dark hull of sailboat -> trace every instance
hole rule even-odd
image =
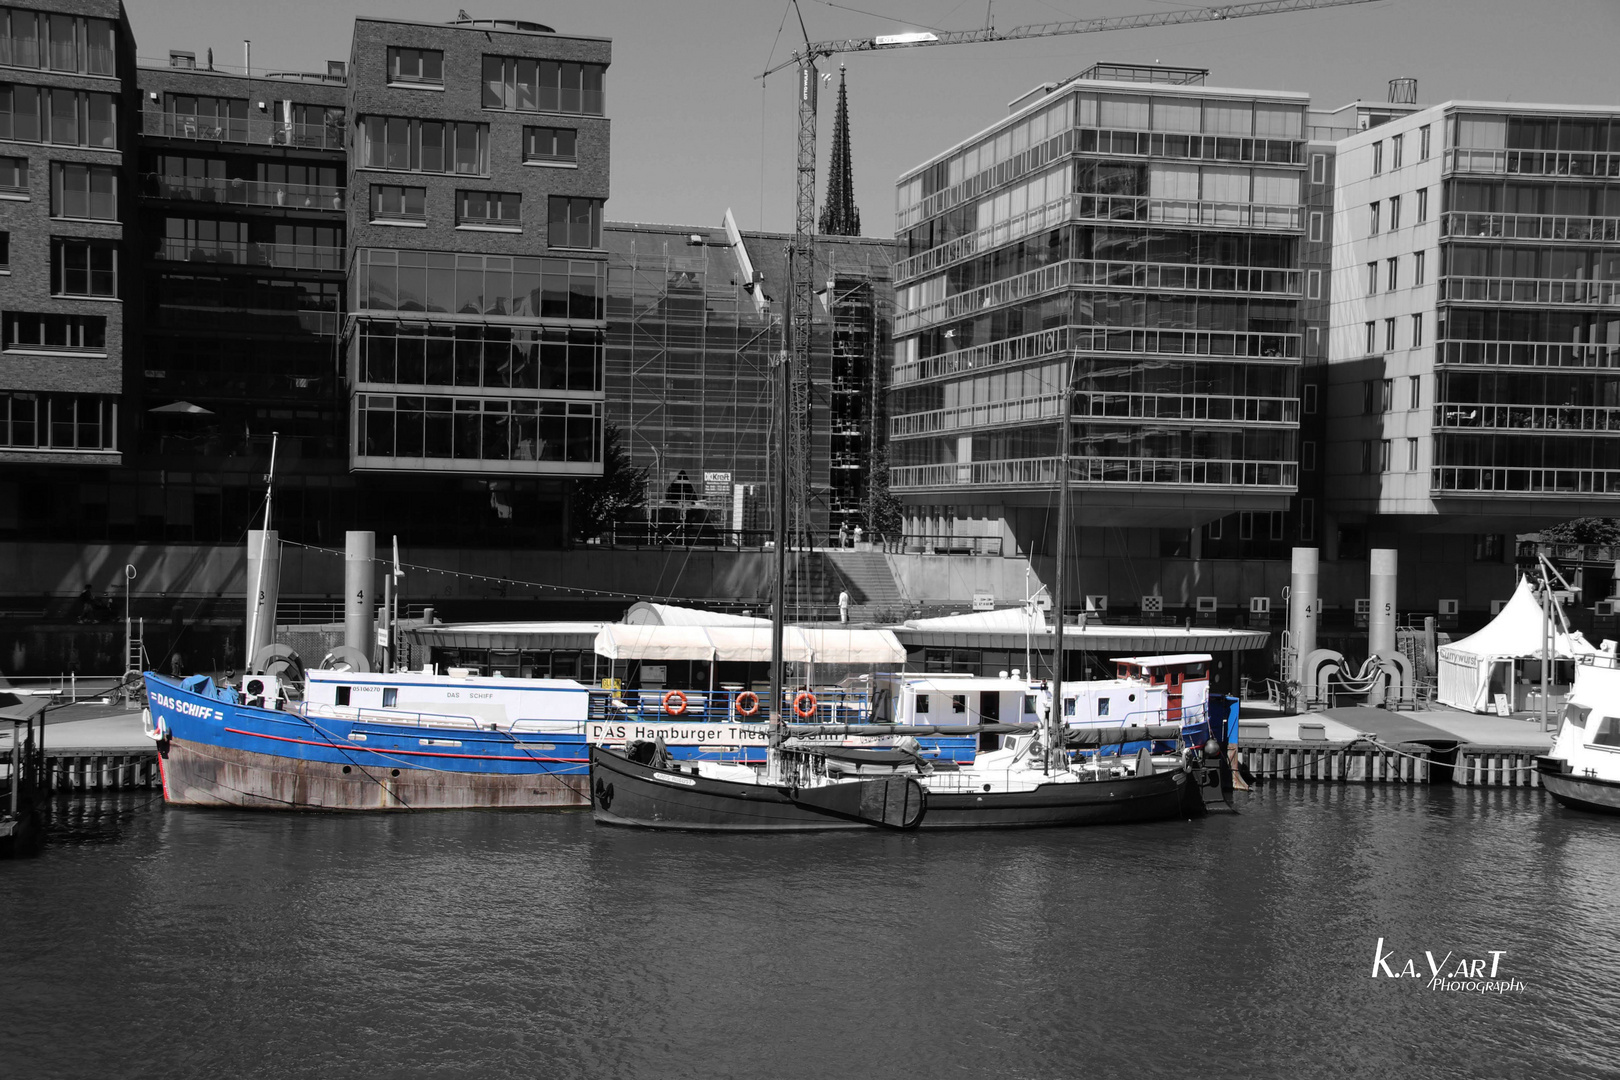
[[[1539,780],[1548,793],[1564,805],[1578,810],[1615,815],[1620,813],[1620,783],[1564,772],[1565,762],[1555,758],[1537,758]]]
[[[954,829],[1068,827],[1165,821],[1200,816],[1205,812],[1202,796],[1187,773],[1177,769],[1145,776],[1081,782],[1044,784],[1028,791],[1004,792],[930,789],[928,814],[921,827],[928,829]]]
[[[798,832],[879,828],[910,829],[925,819],[928,795],[914,779],[898,775],[799,789],[765,784],[741,783],[704,777],[670,766],[644,765],[603,747],[590,747],[590,776],[593,816],[600,823],[649,828],[722,832]]]

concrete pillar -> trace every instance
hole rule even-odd
[[[1292,554],[1292,567],[1289,598],[1289,621],[1293,659],[1290,669],[1284,672],[1285,680],[1304,683],[1304,660],[1316,648],[1318,619],[1317,602],[1319,591],[1319,552],[1317,548],[1294,548]]]
[[[1392,655],[1396,649],[1397,551],[1393,549],[1372,549],[1370,553],[1370,577],[1369,654]]]
[[[260,649],[274,641],[275,631],[275,615],[279,590],[279,540],[277,531],[252,530],[248,533],[245,590],[245,637],[247,649],[243,666],[244,674],[248,671]]]
[[[372,618],[372,607],[375,602],[375,533],[368,531],[348,531],[346,535],[345,566],[345,624],[344,645],[360,651],[363,655],[370,656],[375,642]]]

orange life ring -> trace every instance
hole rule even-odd
[[[808,718],[814,715],[817,707],[817,700],[814,694],[808,691],[801,691],[793,698],[793,711],[801,718]]]
[[[663,708],[667,715],[678,716],[685,714],[687,707],[687,699],[685,694],[678,690],[672,690],[665,693],[662,698]]]
[[[759,707],[758,695],[749,689],[738,694],[735,701],[735,706],[737,713],[748,718],[757,714]]]

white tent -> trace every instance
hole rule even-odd
[[[1490,711],[1494,693],[1508,694],[1515,708],[1521,704],[1513,698],[1515,661],[1539,659],[1549,643],[1543,640],[1547,631],[1546,618],[1528,580],[1522,578],[1513,596],[1491,622],[1473,635],[1438,649],[1438,702],[1452,707],[1475,712]],[[1599,652],[1578,632],[1566,634],[1553,625],[1550,643],[1553,658],[1566,660]]]

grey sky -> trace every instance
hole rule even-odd
[[[847,57],[857,200],[867,235],[892,235],[896,175],[1004,115],[1007,102],[1039,82],[1070,75],[1097,60],[1162,63],[1211,68],[1210,85],[1307,91],[1317,106],[1335,107],[1357,98],[1384,100],[1390,77],[1416,76],[1422,103],[1469,99],[1620,105],[1612,55],[1620,37],[1620,2],[1613,0],[1384,0],[1364,5],[1227,22],[993,44],[923,48]],[[614,126],[611,219],[715,225],[729,205],[744,228],[790,229],[796,117],[791,69],[760,83],[768,59],[785,59],[802,39],[784,0],[353,0],[126,0],[143,63],[165,63],[168,49],[214,50],[217,65],[240,68],[243,38],[252,38],[254,70],[323,70],[327,59],[346,59],[352,18],[364,14],[433,21],[451,20],[462,6],[474,16],[539,20],[562,32],[613,38],[615,55],[608,77],[609,113]],[[800,0],[811,39],[861,36],[920,26],[963,30],[983,25],[986,0]],[[1157,0],[993,0],[997,27],[1205,5]],[[823,192],[834,97],[822,97],[820,184]],[[837,57],[822,66],[837,75]]]

